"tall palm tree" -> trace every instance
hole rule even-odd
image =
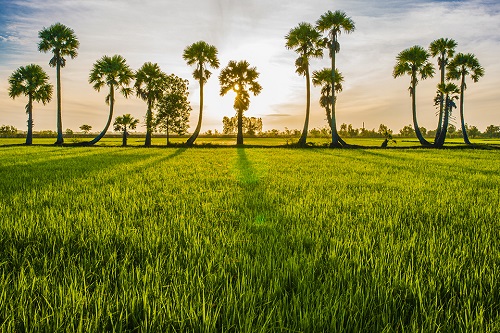
[[[328,11],[320,17],[316,23],[316,28],[321,32],[327,33],[327,37],[326,39],[330,53],[332,82],[336,82],[335,76],[336,72],[336,55],[340,50],[340,45],[338,41],[338,36],[343,32],[347,34],[351,33],[355,31],[355,25],[353,20],[342,11],[336,11],[334,12]],[[337,131],[336,124],[336,94],[335,90],[332,90],[331,104],[332,108],[332,117],[331,121],[332,137],[332,141],[329,147],[341,147],[347,145],[340,137]]]
[[[393,71],[394,78],[405,75],[405,74],[411,76],[411,84],[409,88],[410,94],[412,98],[412,108],[414,129],[419,142],[423,145],[431,145],[423,136],[418,125],[416,110],[416,87],[418,83],[418,79],[419,75],[422,80],[433,76],[435,71],[433,66],[428,60],[430,56],[428,52],[422,47],[417,45],[400,52],[396,58],[397,61]]]
[[[467,88],[465,80],[467,75],[470,75],[471,79],[476,83],[480,77],[484,76],[484,68],[480,64],[474,54],[468,53],[469,54],[458,53],[453,60],[449,63],[448,68],[448,78],[457,80],[461,78],[460,93],[460,109],[461,125],[464,141],[467,144],[471,144],[467,132],[464,119],[464,92]]]
[[[237,112],[238,120],[238,124],[237,145],[243,145],[243,133],[242,129],[243,125],[243,112],[249,109],[250,101],[250,97],[249,92],[251,92],[256,96],[261,92],[262,86],[256,81],[259,76],[256,67],[250,67],[250,64],[245,60],[237,62],[235,61],[229,61],[228,65],[220,72],[219,79],[221,88],[220,91],[220,95],[223,96],[232,90],[236,93],[234,107]]]
[[[455,40],[446,38],[441,38],[436,40],[435,40],[430,44],[429,49],[430,53],[432,57],[438,57],[438,65],[440,70],[441,78],[440,83],[443,84],[445,83],[445,77],[446,67],[450,58],[454,57],[455,50],[457,43]],[[440,133],[443,119],[444,99],[441,95],[441,102],[439,112],[439,119],[435,137],[435,142],[439,137]]]
[[[145,142],[145,146],[151,146],[151,140],[153,125],[153,116],[152,111],[155,104],[161,97],[163,93],[166,78],[166,74],[162,72],[158,64],[156,63],[147,62],[135,73],[136,81],[134,87],[137,96],[147,102],[146,125],[146,129],[147,129]]]
[[[321,86],[321,91],[320,104],[326,111],[327,121],[331,130],[332,123],[332,119],[330,106],[332,99],[331,94],[332,88],[331,79],[332,81],[331,68],[324,68],[319,71],[313,71],[312,81],[314,86]],[[342,91],[343,87],[342,86],[344,79],[343,75],[336,68],[336,72],[334,76],[336,81],[335,84],[335,90],[337,93]]]
[[[442,147],[444,144],[449,124],[449,118],[453,109],[457,107],[454,100],[458,99],[458,95],[460,91],[456,85],[452,83],[444,83],[442,84],[438,84],[437,96],[435,100],[435,105],[443,105],[444,109],[442,129],[439,137],[435,145],[438,147]]]
[[[79,46],[79,42],[73,30],[60,23],[57,23],[49,27],[43,29],[38,33],[38,37],[41,39],[38,45],[38,50],[41,52],[52,52],[53,56],[49,62],[50,67],[56,67],[57,106],[57,139],[55,144],[61,144],[64,142],[62,134],[63,132],[62,127],[61,94],[61,79],[60,70],[65,67],[66,63],[65,56],[69,56],[73,59],[78,55],[77,50]]]
[[[129,114],[124,114],[123,116],[119,116],[115,118],[114,126],[114,130],[117,131],[123,131],[122,142],[122,146],[126,146],[127,144],[127,134],[128,136],[127,128],[128,126],[128,129],[135,129],[137,125],[139,122],[139,120],[133,117]]]
[[[300,75],[306,77],[306,114],[303,131],[298,143],[301,146],[305,146],[306,144],[310,112],[310,81],[309,58],[321,58],[323,55],[323,46],[320,33],[309,23],[302,22],[296,27],[291,29],[289,33],[285,36],[286,42],[286,48],[293,50],[300,55],[295,62],[296,68],[296,72]]]
[[[132,89],[129,86],[134,76],[133,72],[127,64],[124,58],[118,54],[111,57],[105,55],[94,64],[89,76],[89,83],[94,85],[92,87],[98,91],[106,84],[109,88],[109,93],[106,98],[106,102],[109,106],[109,113],[108,120],[105,127],[101,133],[88,143],[93,145],[99,141],[106,133],[112,121],[115,98],[115,89],[119,89],[126,99],[132,93]]]
[[[49,77],[40,65],[31,64],[24,67],[19,67],[9,78],[9,88],[8,92],[10,97],[14,99],[20,95],[24,95],[28,97],[28,103],[25,108],[28,115],[28,130],[26,140],[26,145],[31,145],[33,135],[32,131],[33,127],[33,101],[42,102],[44,105],[50,101],[52,97],[53,88],[49,81]]]
[[[196,68],[193,72],[193,77],[200,82],[200,107],[198,123],[194,132],[186,143],[189,146],[193,145],[200,132],[201,128],[203,108],[203,89],[204,85],[210,77],[212,73],[206,67],[211,67],[216,69],[219,68],[219,61],[217,57],[218,51],[216,47],[203,41],[198,41],[185,48],[183,55],[183,59],[187,62],[188,65],[196,65]]]

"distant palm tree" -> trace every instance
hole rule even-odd
[[[439,137],[435,145],[438,147],[442,147],[444,144],[449,124],[449,118],[453,109],[457,107],[454,100],[458,99],[458,95],[460,91],[456,85],[452,83],[444,83],[442,84],[438,84],[437,96],[435,100],[435,105],[441,105],[441,102],[444,106],[444,112],[442,129]]]
[[[471,144],[471,143],[468,137],[464,119],[464,92],[467,87],[465,81],[466,76],[469,75],[476,84],[480,77],[484,76],[484,68],[480,64],[474,54],[468,53],[469,54],[458,53],[455,57],[448,65],[448,78],[457,80],[461,78],[460,93],[460,109],[461,125],[464,141],[467,144]]]
[[[332,123],[332,119],[330,106],[332,99],[331,93],[332,89],[332,77],[330,68],[324,68],[319,71],[313,71],[312,81],[314,86],[321,86],[321,91],[320,104],[326,111],[327,121],[331,130]],[[336,72],[334,76],[336,81],[335,84],[335,90],[337,93],[342,91],[343,87],[342,86],[344,79],[343,75],[336,68]]]
[[[139,120],[134,118],[129,114],[124,114],[123,116],[119,116],[115,118],[114,126],[114,130],[117,131],[123,131],[122,142],[122,146],[126,146],[127,144],[127,134],[128,136],[127,128],[128,126],[128,129],[135,129],[137,125],[139,122]]]
[[[340,50],[340,45],[338,41],[338,37],[342,31],[347,34],[354,32],[355,28],[354,21],[342,11],[336,11],[334,12],[328,11],[320,17],[316,23],[316,28],[321,32],[325,32],[329,35],[326,39],[330,51],[331,63],[331,72],[332,78],[331,82],[336,82],[335,76],[336,72],[336,55]],[[331,104],[332,108],[332,117],[331,121],[332,137],[332,141],[330,145],[331,148],[345,146],[346,144],[340,137],[337,131],[336,124],[336,94],[335,90],[332,90]]]
[[[33,125],[33,101],[42,102],[44,105],[50,101],[52,97],[53,87],[49,82],[49,78],[40,65],[31,64],[24,67],[19,67],[9,78],[9,88],[8,92],[10,97],[14,99],[20,95],[24,95],[28,97],[28,103],[25,108],[28,115],[28,130],[26,140],[27,146],[32,144],[33,131],[32,133]]]
[[[196,68],[193,73],[194,78],[199,81],[200,87],[200,107],[198,123],[194,132],[186,143],[189,146],[193,145],[200,132],[201,128],[203,108],[203,89],[204,85],[211,76],[211,72],[205,67],[219,68],[219,61],[217,57],[218,51],[216,47],[203,41],[199,41],[185,48],[183,55],[183,59],[187,62],[188,65],[196,65]]]
[[[137,96],[147,102],[146,125],[147,132],[146,133],[145,146],[151,146],[151,141],[153,126],[153,116],[152,111],[155,104],[163,95],[164,85],[166,78],[166,74],[162,72],[158,64],[149,62],[146,62],[136,73],[136,81],[134,86]]]
[[[302,22],[296,27],[291,29],[289,33],[285,36],[287,49],[293,50],[300,55],[295,62],[296,68],[296,72],[300,75],[306,77],[306,114],[303,131],[298,143],[301,147],[306,145],[310,113],[310,83],[309,58],[321,58],[323,55],[323,46],[320,33],[309,23]]]
[[[108,120],[102,132],[95,138],[88,143],[93,145],[98,142],[106,133],[112,121],[115,98],[115,89],[120,89],[120,92],[127,98],[132,93],[132,89],[129,86],[134,76],[133,72],[127,64],[124,58],[119,55],[114,55],[114,57],[104,56],[94,64],[89,76],[89,83],[94,84],[93,88],[99,91],[104,85],[108,86],[110,91],[106,98],[106,102],[109,106],[109,113]]]
[[[41,52],[52,52],[53,56],[49,62],[50,67],[56,67],[57,105],[57,139],[55,144],[61,144],[65,141],[63,139],[61,101],[61,82],[60,69],[65,67],[66,63],[65,56],[70,56],[73,60],[77,55],[77,50],[79,46],[79,42],[73,30],[60,23],[57,23],[49,27],[43,29],[38,33],[38,37],[41,39],[38,45],[38,50]]]
[[[445,84],[445,74],[449,59],[453,57],[457,43],[455,40],[446,38],[441,38],[436,40],[435,40],[430,44],[429,49],[431,56],[434,57],[438,56],[438,65],[440,70],[441,76],[440,84]],[[441,101],[439,113],[439,119],[435,137],[435,141],[439,138],[439,134],[441,130],[443,118],[444,104],[444,99],[441,95]]]
[[[416,87],[418,83],[418,75],[422,80],[433,76],[435,71],[433,65],[428,60],[430,56],[428,52],[422,47],[417,45],[400,52],[396,58],[397,62],[394,68],[393,73],[394,78],[405,75],[409,75],[411,78],[411,84],[409,88],[410,94],[412,98],[412,103],[413,123],[415,132],[418,139],[422,145],[431,145],[428,141],[424,139],[417,122],[416,103]]]
[[[221,88],[220,91],[220,95],[223,96],[232,90],[236,93],[234,107],[237,112],[238,120],[238,125],[237,144],[239,145],[243,144],[243,133],[242,129],[243,125],[243,112],[249,109],[250,101],[250,97],[249,92],[251,92],[256,96],[261,92],[262,86],[256,81],[259,76],[256,67],[250,67],[250,64],[245,60],[237,62],[235,61],[230,61],[226,67],[220,72],[219,79]]]

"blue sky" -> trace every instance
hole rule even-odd
[[[193,69],[186,65],[182,57],[183,49],[195,41],[204,40],[218,48],[221,68],[231,60],[248,60],[261,74],[259,81],[263,87],[261,95],[252,98],[248,116],[263,117],[264,129],[302,128],[305,109],[305,79],[295,74],[294,61],[297,55],[284,47],[284,36],[301,21],[313,23],[327,10],[343,10],[355,21],[356,32],[340,36],[341,50],[336,64],[345,77],[344,91],[339,95],[337,113],[338,123],[352,123],[354,127],[377,128],[381,122],[396,131],[411,122],[410,97],[407,90],[409,78],[391,78],[396,55],[402,50],[417,44],[427,47],[432,40],[443,37],[452,38],[458,42],[457,52],[475,53],[487,73],[477,84],[469,83],[465,103],[466,121],[484,130],[488,124],[500,124],[497,98],[500,81],[500,2],[488,0],[454,1],[358,0],[292,0],[271,2],[267,0],[195,0],[173,1],[151,0],[90,0],[82,1],[60,0],[0,0],[0,124],[13,125],[21,129],[26,128],[25,101],[22,97],[12,101],[7,94],[7,79],[14,70],[30,63],[41,64],[55,83],[55,70],[47,65],[51,55],[37,52],[38,31],[58,21],[74,29],[81,43],[77,59],[69,59],[63,71],[63,127],[75,130],[86,122],[99,131],[106,122],[108,110],[104,102],[106,92],[95,92],[87,81],[92,64],[103,55],[119,54],[125,57],[132,68],[137,69],[146,61],[157,62],[165,72],[172,73],[190,80],[190,99],[193,107],[191,129],[195,127],[198,114],[198,85],[191,75]],[[203,130],[222,128],[221,117],[234,115],[232,96],[219,97],[218,70],[214,70],[212,78],[207,82]],[[418,87],[419,124],[429,129],[436,126],[435,109],[432,102],[438,77],[421,82]],[[55,101],[45,106],[35,105],[35,130],[56,129]],[[146,104],[134,96],[127,100],[120,96],[116,102],[115,116],[130,113],[143,121]],[[326,127],[324,111],[318,106],[319,89],[313,89],[311,127]],[[328,66],[330,60],[326,57],[312,62],[312,70]]]

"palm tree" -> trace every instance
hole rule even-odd
[[[28,130],[26,140],[26,145],[31,145],[33,135],[32,131],[33,127],[33,101],[42,102],[44,105],[50,101],[52,97],[53,88],[49,81],[49,77],[40,65],[31,64],[24,67],[19,67],[9,78],[9,88],[8,92],[10,97],[14,99],[22,94],[28,97],[28,103],[25,108],[28,115]]]
[[[243,124],[243,112],[249,109],[250,101],[250,97],[249,92],[252,92],[255,96],[259,94],[263,87],[255,80],[260,76],[255,67],[250,67],[250,64],[245,60],[237,62],[235,61],[229,61],[228,65],[222,70],[219,76],[220,85],[221,85],[220,95],[223,96],[227,93],[232,90],[236,93],[234,107],[237,112],[238,120],[238,124],[237,145],[243,145],[243,134],[242,130]]]
[[[306,145],[310,111],[310,83],[309,58],[321,58],[323,55],[323,47],[320,33],[309,23],[302,22],[296,27],[291,29],[289,33],[285,36],[286,42],[286,48],[293,50],[300,55],[295,62],[296,68],[296,72],[300,75],[306,77],[306,91],[307,95],[306,100],[306,114],[303,131],[298,143],[300,147]]]
[[[123,116],[119,116],[115,118],[114,126],[114,130],[117,131],[123,131],[122,142],[122,146],[126,146],[127,144],[127,134],[128,136],[127,128],[128,126],[128,129],[135,129],[137,125],[139,122],[139,120],[134,118],[129,114],[124,114]]]
[[[453,83],[445,83],[441,84],[438,84],[437,96],[435,99],[435,105],[443,105],[444,109],[442,129],[439,137],[435,145],[438,147],[442,147],[444,144],[449,124],[449,118],[451,114],[453,108],[457,108],[454,100],[458,99],[459,88]]]
[[[429,49],[431,56],[434,57],[438,56],[438,65],[440,70],[441,76],[440,84],[445,84],[445,74],[449,59],[453,57],[457,43],[455,40],[446,38],[441,38],[436,40],[435,40],[430,44]],[[441,95],[441,101],[439,113],[439,117],[438,126],[435,137],[435,141],[439,139],[443,119],[444,99]]]
[[[132,93],[132,89],[129,86],[134,76],[133,72],[127,64],[124,58],[119,55],[114,55],[114,57],[104,56],[94,64],[89,76],[89,83],[94,84],[93,88],[99,91],[104,85],[108,86],[110,91],[106,98],[106,102],[109,106],[109,113],[108,120],[105,127],[101,133],[88,144],[92,145],[98,142],[106,133],[112,121],[115,98],[115,89],[120,89],[120,92],[127,98]]]
[[[331,82],[336,82],[335,76],[336,72],[336,55],[340,50],[340,45],[338,41],[338,37],[342,31],[347,34],[355,31],[355,24],[351,18],[347,16],[345,12],[339,11],[332,12],[328,11],[320,17],[316,23],[316,28],[321,32],[325,32],[329,35],[326,39],[330,52],[331,62],[331,72],[332,78]],[[341,147],[347,145],[340,137],[337,131],[336,124],[336,93],[333,89],[331,98],[332,112],[331,126],[332,132],[332,141],[329,147]]]
[[[209,66],[213,68],[219,68],[219,61],[217,57],[218,51],[216,47],[203,41],[198,41],[185,48],[183,55],[183,59],[187,62],[188,65],[196,65],[196,68],[193,72],[193,77],[200,82],[200,107],[198,123],[194,132],[186,143],[189,147],[193,144],[200,132],[201,128],[203,108],[203,89],[204,85],[210,77],[212,73],[206,68]]]
[[[152,112],[154,105],[161,97],[163,93],[166,74],[162,72],[158,64],[149,62],[146,62],[136,73],[136,81],[134,86],[137,96],[147,102],[146,125],[147,132],[146,133],[145,146],[151,146],[151,140],[153,125],[153,116]]]
[[[460,93],[460,110],[461,124],[464,141],[467,144],[471,144],[467,132],[464,119],[464,92],[467,87],[465,81],[466,76],[469,75],[476,84],[480,77],[484,76],[484,68],[480,64],[474,54],[468,53],[469,54],[458,53],[455,57],[448,65],[448,78],[457,80],[461,78]]]
[[[400,52],[396,58],[397,62],[394,68],[393,73],[394,78],[405,75],[406,74],[411,76],[411,84],[409,88],[410,94],[412,98],[412,103],[413,123],[415,132],[419,141],[423,145],[431,145],[428,141],[424,139],[417,122],[416,105],[416,87],[418,83],[418,75],[422,80],[428,77],[433,77],[435,71],[433,65],[428,61],[430,54],[422,47],[417,45]]]
[[[73,30],[60,23],[57,23],[49,27],[43,29],[38,33],[38,37],[41,39],[38,45],[38,50],[41,52],[52,52],[53,56],[49,62],[50,67],[56,67],[57,106],[57,139],[55,144],[61,144],[64,142],[62,134],[63,133],[62,126],[61,97],[61,80],[60,69],[65,67],[66,63],[65,56],[70,56],[73,60],[77,55],[77,50],[79,46],[79,42]]]
[[[326,112],[327,119],[330,129],[332,125],[332,119],[330,106],[332,98],[331,97],[332,85],[331,83],[332,77],[330,68],[324,68],[319,71],[313,71],[312,81],[314,86],[321,86],[321,90],[320,105],[325,108]],[[336,81],[335,84],[335,90],[337,93],[342,91],[343,87],[342,86],[344,79],[343,75],[336,68],[336,72],[334,76]]]

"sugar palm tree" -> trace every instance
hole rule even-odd
[[[327,121],[331,130],[332,123],[332,119],[330,106],[332,99],[331,94],[332,88],[331,79],[332,81],[331,68],[324,68],[319,71],[313,71],[312,82],[314,86],[321,86],[321,91],[320,104],[326,111]],[[342,74],[336,68],[336,73],[334,76],[336,81],[335,84],[335,89],[336,93],[341,92],[343,88],[342,85],[344,78]]]
[[[446,38],[441,38],[436,40],[435,40],[430,44],[429,49],[430,53],[432,57],[438,57],[438,64],[440,71],[441,76],[440,79],[440,83],[443,84],[445,83],[445,78],[446,66],[448,65],[449,59],[454,56],[455,50],[457,43],[455,40]],[[444,112],[444,99],[441,95],[441,101],[439,113],[438,127],[437,128],[435,137],[435,141],[439,138],[439,134],[441,130]]]
[[[66,62],[65,56],[70,56],[73,60],[77,55],[77,50],[79,46],[79,42],[73,30],[60,23],[57,23],[49,27],[42,29],[38,34],[40,41],[38,45],[38,50],[41,52],[52,52],[53,56],[49,62],[50,67],[56,67],[57,108],[57,139],[55,144],[62,144],[64,140],[63,139],[61,101],[61,68],[65,68]]]
[[[109,93],[106,98],[106,102],[109,106],[109,114],[107,123],[101,133],[89,143],[93,145],[99,141],[107,132],[112,120],[115,100],[115,90],[119,89],[126,99],[132,93],[132,89],[129,86],[134,76],[133,72],[127,64],[124,58],[118,54],[111,57],[105,55],[94,64],[89,76],[89,83],[94,85],[92,87],[98,91],[106,84],[109,88]]]
[[[166,74],[162,72],[158,64],[149,62],[147,62],[135,73],[136,81],[134,87],[137,96],[147,102],[146,123],[146,133],[145,146],[151,146],[151,141],[153,126],[153,116],[152,111],[155,104],[161,97],[163,93],[166,78]]]
[[[302,22],[296,27],[291,29],[289,33],[285,36],[286,42],[286,48],[293,50],[300,55],[295,61],[296,71],[299,75],[306,77],[306,114],[303,131],[298,143],[301,147],[306,145],[310,113],[310,82],[309,59],[312,58],[321,58],[323,55],[323,46],[320,33],[309,23]]]
[[[28,115],[28,128],[26,140],[26,145],[31,145],[33,135],[32,131],[33,127],[33,101],[42,102],[44,105],[50,101],[52,97],[53,88],[49,81],[49,77],[40,65],[31,64],[24,67],[19,67],[9,78],[9,88],[8,92],[10,97],[14,99],[20,95],[24,95],[28,97],[28,103],[25,108]]]
[[[443,105],[444,109],[442,129],[439,137],[435,145],[438,147],[442,147],[444,144],[449,124],[449,118],[453,109],[456,108],[455,100],[458,99],[458,95],[460,91],[456,85],[452,83],[444,83],[442,84],[438,84],[437,96],[435,100],[435,105]]]
[[[394,78],[405,75],[409,75],[411,78],[411,83],[409,89],[412,100],[413,123],[415,132],[419,142],[423,145],[431,145],[423,136],[418,125],[416,109],[416,87],[418,83],[418,78],[425,79],[429,77],[433,77],[435,71],[433,65],[428,61],[430,54],[422,47],[417,45],[400,52],[396,58],[396,64],[393,71]]]
[[[455,57],[448,65],[448,78],[450,79],[461,80],[460,89],[460,109],[461,125],[463,136],[464,142],[467,144],[471,144],[468,136],[464,118],[464,92],[467,88],[465,80],[469,74],[473,82],[478,82],[480,77],[484,76],[484,68],[480,64],[474,54],[468,53],[469,54],[458,53]]]
[[[129,114],[124,114],[123,116],[119,116],[115,118],[114,126],[114,130],[117,131],[123,131],[122,142],[122,146],[126,146],[127,144],[127,134],[128,136],[127,128],[130,129],[135,129],[137,125],[139,122],[139,120],[133,117]]]
[[[222,69],[219,78],[221,88],[219,93],[222,97],[232,90],[236,93],[234,107],[237,112],[238,120],[238,125],[237,144],[239,145],[243,144],[243,133],[242,129],[243,125],[243,112],[249,109],[250,101],[250,91],[256,96],[261,92],[262,86],[256,81],[259,76],[256,67],[250,67],[250,64],[245,60],[237,62],[235,61],[230,61],[226,67]]]
[[[203,109],[203,91],[204,85],[210,77],[212,73],[206,67],[219,68],[218,51],[216,47],[203,41],[198,41],[185,48],[183,55],[183,59],[187,62],[188,65],[196,65],[196,68],[193,72],[193,77],[200,82],[200,107],[198,123],[194,132],[186,143],[189,146],[193,145],[200,132],[201,128]]]
[[[338,41],[339,35],[343,32],[347,34],[354,32],[355,28],[354,21],[342,11],[336,11],[334,12],[328,11],[320,17],[316,23],[316,28],[321,32],[327,33],[326,41],[330,52],[331,64],[331,72],[332,78],[331,82],[336,82],[335,76],[336,72],[336,55],[340,50],[340,45]],[[336,94],[335,90],[332,90],[331,104],[332,108],[331,126],[332,132],[332,141],[329,147],[341,147],[347,145],[340,137],[337,131],[336,124]]]

